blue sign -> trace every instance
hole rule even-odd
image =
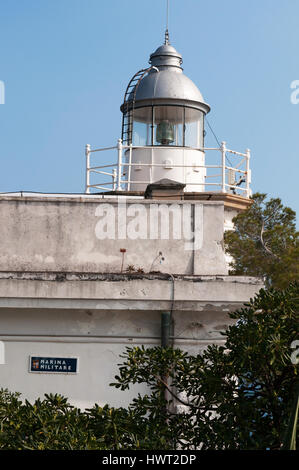
[[[46,357],[30,356],[30,372],[34,372],[45,373],[49,372],[54,373],[77,373],[78,358],[70,358],[50,357]]]

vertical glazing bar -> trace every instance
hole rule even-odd
[[[85,150],[86,160],[86,184],[85,193],[89,194],[90,192],[90,154],[90,150],[91,148],[89,144],[86,144]]]
[[[117,190],[120,191],[122,190],[121,185],[122,161],[122,139],[118,139],[118,147],[117,145],[118,151],[118,165],[117,186]]]
[[[222,162],[222,179],[221,190],[224,194],[226,191],[226,185],[225,187],[226,179],[226,143],[224,140],[221,144]]]
[[[154,107],[152,107],[152,118],[151,133],[151,144],[149,145],[153,146],[154,144],[154,116],[155,118],[154,113]]]
[[[185,122],[186,115],[186,111],[184,106],[183,111],[183,147],[185,147],[185,137],[186,121]]]
[[[154,160],[153,145],[151,148],[151,163],[149,169],[149,182],[150,184],[153,183],[153,176],[154,170],[153,166]]]

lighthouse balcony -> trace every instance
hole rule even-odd
[[[93,148],[87,144],[85,153],[86,159],[86,193],[113,192],[134,192],[143,193],[148,185],[165,178],[179,182],[185,185],[184,193],[190,193],[213,192],[234,194],[248,199],[251,194],[250,150],[240,152],[229,149],[224,141],[219,147],[211,148],[203,148],[172,146],[152,146],[124,145],[120,139],[115,147]],[[111,159],[112,150],[114,154]]]

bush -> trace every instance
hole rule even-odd
[[[298,367],[291,344],[298,338],[298,315],[299,283],[293,283],[285,290],[261,290],[258,295],[242,308],[229,316],[237,322],[223,333],[227,340],[224,346],[211,345],[201,354],[193,356],[174,348],[127,348],[113,386],[126,391],[133,383],[146,384],[148,394],[137,396],[127,409],[97,406],[83,411],[70,405],[65,397],[58,395],[45,395],[44,400],[38,399],[32,404],[26,400],[22,402],[18,393],[0,390],[0,449],[26,449],[73,450],[96,449],[100,450],[129,449],[162,450],[182,448],[187,449],[204,449],[245,450],[295,448],[295,434],[298,405]],[[179,414],[175,408],[176,404],[184,405]]]

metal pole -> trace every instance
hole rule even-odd
[[[224,194],[226,191],[225,182],[226,173],[225,175],[226,165],[226,143],[224,140],[221,144],[222,162],[222,186],[221,190]]]
[[[169,30],[168,32],[169,24],[169,0],[167,0],[167,4],[166,17],[166,22],[165,39],[165,45],[168,45],[169,43]]]
[[[163,312],[161,315],[161,347],[164,348],[168,347],[170,342],[170,337],[171,317],[171,313],[169,312]]]
[[[250,168],[250,149],[247,149],[246,152],[246,195],[248,199],[250,196],[250,185],[251,181]]]
[[[86,187],[85,191],[88,195],[90,192],[90,170],[90,154],[91,146],[88,144],[87,143],[85,148],[86,162]]]
[[[121,182],[122,164],[122,139],[118,139],[118,147],[117,145],[118,151],[118,173],[117,178],[118,176],[117,190],[120,191],[122,190],[121,186]]]

